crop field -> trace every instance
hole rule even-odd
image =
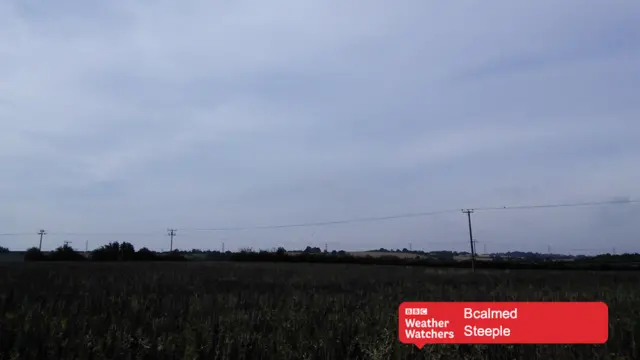
[[[357,257],[363,257],[367,256],[376,257],[392,256],[404,259],[409,259],[420,258],[422,259],[430,257],[425,255],[419,254],[408,253],[396,252],[389,252],[367,251],[355,251],[353,252],[347,252],[349,255]],[[291,255],[299,255],[304,252],[298,251],[289,251],[288,253]]]
[[[490,271],[473,274],[459,270],[427,270],[417,267],[405,267],[328,264],[200,263],[25,263],[0,263],[0,359],[296,359],[373,359],[377,360],[404,359],[542,359],[640,359],[640,276],[634,272],[608,272]],[[398,342],[397,309],[400,302],[407,301],[463,301],[602,300],[608,303],[610,310],[609,342],[604,345],[540,345],[494,346],[448,345],[427,346],[422,350]]]

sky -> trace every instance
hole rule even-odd
[[[0,6],[0,245],[19,250],[38,245],[37,230],[46,229],[42,249],[52,249],[66,240],[79,249],[94,248],[111,241],[128,241],[137,246],[166,251],[170,246],[167,228],[177,228],[174,249],[255,249],[320,247],[351,250],[394,248],[468,250],[467,218],[459,209],[640,199],[640,3],[636,1],[548,0],[514,2],[337,0],[209,1],[62,1],[4,0]],[[473,213],[473,232],[479,251],[640,252],[640,203],[600,206],[484,211]],[[270,229],[220,230],[214,229],[310,223],[439,211],[448,213],[376,221]]]

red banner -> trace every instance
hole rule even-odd
[[[420,348],[427,344],[604,344],[608,338],[608,306],[603,302],[403,302],[399,308],[399,338],[402,343],[414,344]]]

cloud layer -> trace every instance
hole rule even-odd
[[[466,220],[460,212],[439,216],[311,228],[229,232],[197,232],[192,229],[323,221],[456,208],[610,200],[620,196],[637,199],[640,194],[640,121],[640,23],[640,5],[634,2],[564,1],[465,3],[350,1],[204,2],[97,1],[90,4],[73,0],[44,5],[31,1],[10,0],[0,3],[0,183],[0,225],[10,233],[35,233],[31,236],[0,236],[4,246],[23,249],[37,243],[36,230],[48,229],[47,247],[57,246],[65,237],[54,233],[92,233],[71,239],[81,248],[85,240],[96,246],[108,240],[124,240],[158,249],[167,247],[166,227],[180,228],[176,242],[180,248],[218,248],[223,240],[228,248],[318,245],[350,249],[397,247],[466,249]],[[476,213],[477,239],[488,251],[570,249],[637,251],[638,204],[601,207]]]

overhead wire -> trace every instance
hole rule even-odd
[[[455,213],[461,211],[461,209],[449,209],[444,210],[408,213],[375,217],[366,217],[328,221],[306,222],[299,223],[253,226],[222,227],[202,228],[177,228],[178,231],[208,232],[219,231],[233,231],[254,230],[277,229],[305,227],[318,227],[344,224],[381,221],[397,219],[434,216],[440,214]],[[497,211],[550,208],[613,205],[640,203],[640,200],[614,200],[610,201],[567,203],[547,204],[492,207],[482,207],[470,208],[475,211]],[[94,233],[72,232],[49,232],[48,235],[79,236],[155,236],[164,234],[164,232],[154,232],[120,233]],[[19,233],[0,233],[0,236],[18,236],[33,235],[37,233],[29,233],[21,232]]]
[[[162,235],[162,232],[129,232],[113,233],[105,232],[107,233],[85,232],[47,232],[46,235],[49,236],[153,236]],[[0,236],[27,236],[36,235],[39,233],[35,232],[30,233],[24,232],[19,233],[0,233]]]
[[[310,227],[334,225],[363,222],[371,222],[395,219],[417,217],[423,217],[460,211],[456,209],[457,210],[445,210],[426,212],[413,213],[376,217],[357,218],[344,220],[299,223],[291,224],[257,226],[231,227],[209,228],[190,229],[188,228],[181,228],[177,230],[185,231],[235,231],[248,230],[273,229],[303,227]]]
[[[323,226],[363,222],[379,221],[404,218],[433,216],[434,215],[459,212],[462,209],[449,209],[436,211],[408,213],[403,214],[377,217],[358,218],[342,220],[318,222],[310,222],[293,224],[275,225],[216,228],[190,229],[178,229],[185,231],[224,231],[243,230],[270,229],[300,227],[308,227]],[[480,207],[471,209],[478,211],[511,210],[568,207],[590,206],[605,205],[638,203],[640,200],[615,200],[613,201],[587,202],[575,203],[546,204],[542,205],[524,205],[514,206],[492,207]]]
[[[545,204],[543,205],[526,205],[514,206],[492,207],[485,207],[473,208],[473,210],[480,211],[505,210],[533,209],[542,208],[549,208],[572,207],[592,206],[609,205],[615,205],[626,204],[639,203],[640,200],[613,200],[611,201],[590,202],[574,203]]]

